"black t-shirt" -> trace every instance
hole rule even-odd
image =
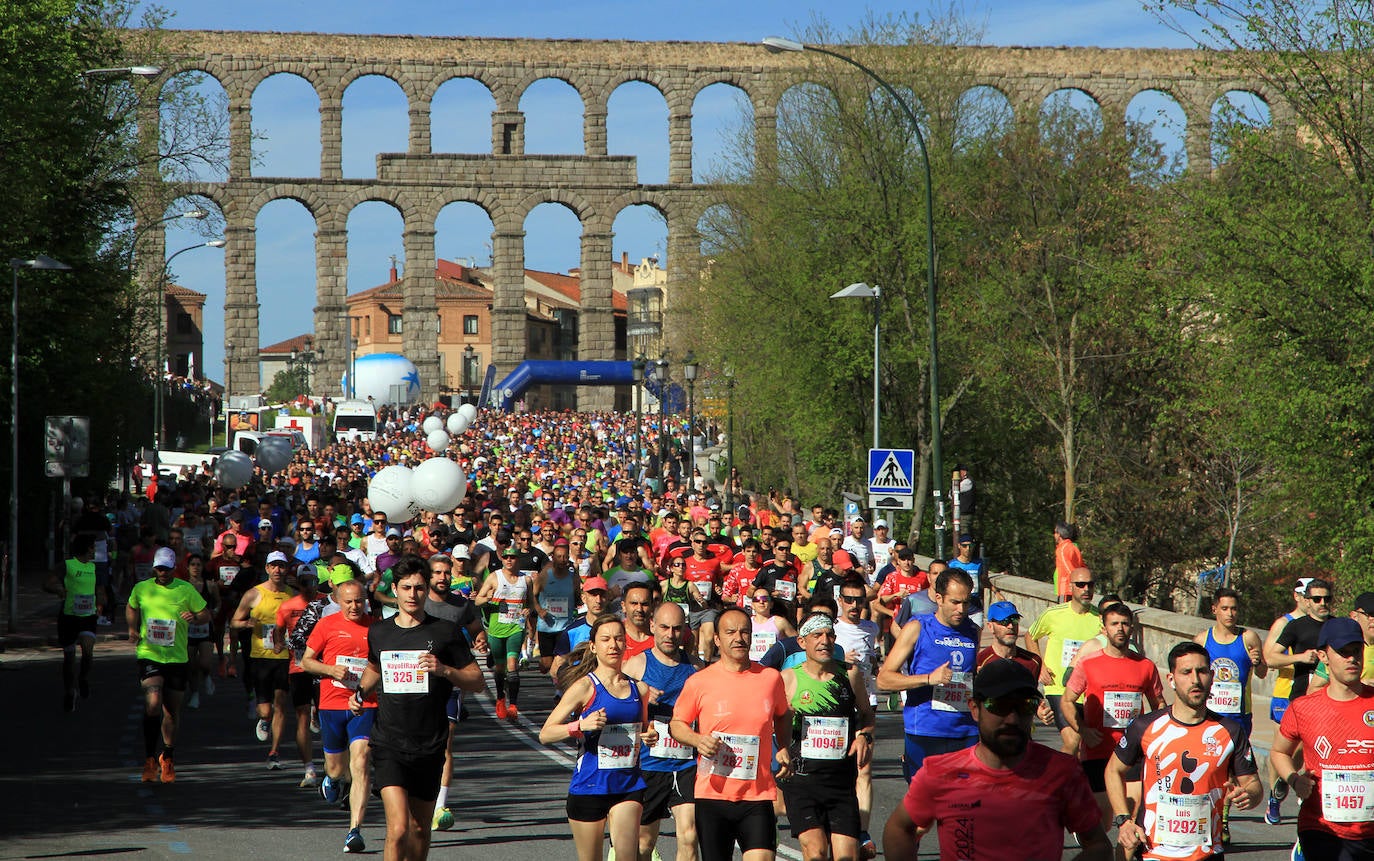
[[[1288,622],[1276,641],[1293,653],[1300,653],[1317,647],[1323,622],[1305,614]],[[1300,662],[1293,665],[1294,675],[1290,699],[1295,699],[1306,693],[1311,674],[1316,670],[1317,664]]]
[[[845,575],[835,568],[824,569],[817,563],[813,563],[812,570],[812,578],[809,588],[812,595],[834,600],[838,608],[842,603],[839,599],[839,590],[845,579]]]
[[[433,616],[452,623],[459,629],[463,629],[480,619],[476,606],[467,598],[458,594],[448,593],[443,602],[437,602],[431,597],[426,597],[425,610],[426,616]]]
[[[752,584],[753,588],[766,588],[771,593],[778,591],[778,582],[786,580],[795,584],[795,578],[796,570],[791,564],[785,565],[773,561],[764,564],[754,579]],[[796,608],[795,587],[791,590],[795,598],[787,600],[774,597],[774,613],[788,617],[794,614]]]
[[[466,639],[452,622],[428,615],[416,626],[403,628],[398,625],[399,615],[374,624],[369,628],[368,643],[369,662],[382,671],[383,679],[377,690],[378,709],[371,737],[372,745],[385,748],[410,756],[432,755],[443,751],[448,738],[448,723],[446,709],[453,687],[447,680],[432,674],[427,675],[427,691],[414,693],[388,692],[388,682],[392,680],[394,687],[404,682],[405,678],[389,680],[386,672],[397,663],[383,660],[384,653],[401,652],[428,652],[434,654],[442,664],[460,669],[474,662]]]
[[[540,548],[531,545],[531,549],[521,554],[518,560],[517,567],[520,572],[538,574],[550,561],[550,557]]]

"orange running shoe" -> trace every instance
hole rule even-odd
[[[166,784],[175,783],[176,778],[173,761],[164,754],[159,757],[160,763],[160,769],[161,783]]]
[[[142,774],[142,782],[147,783],[157,782],[159,778],[159,770],[157,758],[152,757],[147,757],[145,761]]]
[[[518,707],[513,703],[507,704],[507,713],[508,719],[512,722],[516,722],[519,717],[519,712]]]
[[[498,698],[496,701],[496,715],[498,719],[507,719],[508,715],[508,707],[505,698]]]

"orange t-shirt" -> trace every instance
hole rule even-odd
[[[1058,543],[1055,553],[1057,594],[1062,595],[1071,595],[1070,576],[1073,570],[1080,567],[1084,567],[1082,556],[1077,546],[1071,541],[1065,540]]]
[[[698,757],[695,797],[731,801],[775,800],[777,791],[771,768],[772,739],[775,719],[787,714],[790,708],[779,671],[752,663],[744,672],[735,672],[719,662],[689,676],[674,706],[673,719],[696,725],[698,733],[720,737],[723,743],[714,758]]]

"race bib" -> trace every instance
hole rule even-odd
[[[1226,682],[1214,681],[1208,699],[1207,707],[1218,714],[1239,714],[1242,710],[1242,701],[1243,683],[1231,681]]]
[[[775,590],[778,594],[780,600],[791,601],[795,599],[797,592],[797,584],[789,580],[777,580],[775,583]]]
[[[841,760],[847,755],[849,744],[849,719],[841,717],[803,716],[803,736],[799,752],[803,758],[819,760]]]
[[[1362,823],[1374,820],[1374,770],[1355,770],[1323,768],[1321,775],[1321,802],[1323,819],[1335,823]]]
[[[971,696],[972,673],[965,671],[963,672],[954,672],[948,682],[936,685],[932,695],[931,706],[934,711],[961,712],[970,712],[968,701]]]
[[[676,602],[685,614],[690,612],[689,605],[684,602]]]
[[[521,611],[524,605],[520,602],[503,600],[500,603],[500,607],[498,615],[499,621],[504,624],[514,624],[518,625],[522,622]]]
[[[264,624],[262,627],[262,632],[260,640],[263,649],[269,651],[277,651],[274,641],[274,633],[276,629],[276,625],[272,624]]]
[[[655,720],[653,725],[658,734],[658,741],[648,749],[652,756],[662,759],[681,761],[691,760],[695,753],[693,749],[684,745],[672,737],[669,732],[668,722]]]
[[[571,598],[567,596],[560,596],[556,597],[546,596],[544,599],[544,605],[547,612],[559,619],[567,619],[570,610]]]
[[[1133,719],[1141,714],[1142,694],[1138,692],[1105,691],[1103,695],[1103,726],[1110,729],[1119,729],[1127,727]]]
[[[711,581],[693,581],[693,585],[697,591],[701,599],[705,600],[710,597],[713,585]]]
[[[85,595],[73,595],[71,603],[72,611],[72,615],[85,616],[91,615],[95,610],[95,594],[87,594]]]
[[[1086,641],[1065,639],[1062,643],[1061,660],[1061,666],[1065,668],[1071,665],[1078,651]]]
[[[208,639],[211,635],[211,628],[210,623],[192,623],[188,625],[188,638],[193,639]]]
[[[1179,795],[1161,792],[1155,800],[1155,822],[1153,839],[1156,844],[1173,847],[1201,847],[1210,837],[1211,800],[1209,795]]]
[[[706,764],[709,774],[739,780],[753,780],[757,777],[760,746],[759,736],[739,735],[716,732],[712,734],[720,740],[721,744],[716,753]]]
[[[347,674],[343,680],[330,680],[333,686],[340,689],[354,690],[358,688],[362,674],[368,663],[367,658],[339,655],[335,657],[334,665],[345,667]]]
[[[639,730],[639,723],[623,723],[621,724],[608,724],[602,727],[597,745],[597,760],[599,769],[623,769],[632,768],[636,765],[640,746],[638,738]]]
[[[149,619],[146,623],[146,638],[151,645],[165,647],[174,646],[178,619]]]
[[[219,578],[222,585],[230,585],[237,577],[240,571],[240,567],[236,566],[224,566],[219,569]]]
[[[752,634],[750,650],[749,656],[751,661],[759,661],[777,640],[777,633],[774,631],[757,631]]]
[[[384,692],[388,694],[423,694],[429,691],[428,674],[419,667],[419,661],[427,652],[420,650],[397,650],[381,652],[381,667]]]

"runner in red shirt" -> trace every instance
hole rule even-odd
[[[886,634],[895,616],[906,597],[929,588],[929,576],[915,566],[915,552],[908,547],[897,552],[894,562],[895,569],[887,575],[878,589],[877,598],[872,607],[878,618],[881,630]]]
[[[1298,834],[1302,855],[1313,861],[1350,861],[1374,857],[1374,728],[1374,689],[1360,681],[1365,645],[1360,623],[1350,618],[1327,619],[1321,629],[1317,646],[1329,671],[1329,685],[1291,701],[1274,738],[1270,758],[1276,776],[1288,784],[1302,801],[1298,819]],[[1304,753],[1304,770],[1295,770],[1294,753],[1301,743]]]
[[[311,736],[312,711],[317,701],[317,690],[314,677],[303,670],[299,662],[300,654],[293,651],[289,657],[288,676],[289,694],[296,717],[295,739],[304,770],[300,788],[312,788],[318,785],[318,777],[313,761],[313,746]],[[312,565],[298,566],[295,579],[300,592],[283,602],[276,611],[276,625],[273,634],[280,648],[285,648],[285,641],[308,606],[320,597],[317,588],[318,578]]]
[[[1125,604],[1115,603],[1101,612],[1106,643],[1100,651],[1078,661],[1065,687],[1062,712],[1068,725],[1083,738],[1079,753],[1084,771],[1097,798],[1105,824],[1110,820],[1111,807],[1106,795],[1104,775],[1109,758],[1132,721],[1145,712],[1158,710],[1164,706],[1162,685],[1155,663],[1129,648],[1134,614]],[[1082,718],[1073,706],[1082,699]],[[1134,784],[1140,777],[1132,775],[1127,778]]]
[[[1113,851],[1092,802],[1092,792],[1077,761],[1072,757],[1031,741],[1031,720],[1040,700],[1035,678],[1023,665],[1011,660],[993,660],[975,675],[969,709],[978,726],[979,742],[971,748],[927,758],[912,780],[903,801],[889,817],[882,839],[886,858],[916,858],[920,840],[918,830],[937,829],[941,861],[1019,861],[1062,857],[1065,829],[1078,836],[1082,861],[1107,861]]]
[[[695,527],[690,534],[692,553],[685,557],[686,568],[684,575],[689,584],[689,608],[688,619],[691,630],[696,634],[700,656],[708,664],[714,657],[714,643],[715,623],[720,611],[724,568],[728,556],[708,552],[708,538],[704,530]]]
[[[745,542],[741,552],[742,560],[734,565],[724,579],[722,590],[722,598],[726,604],[734,604],[745,610],[753,582],[760,572],[761,566],[760,561],[762,554],[761,546],[756,540],[750,539]]]

